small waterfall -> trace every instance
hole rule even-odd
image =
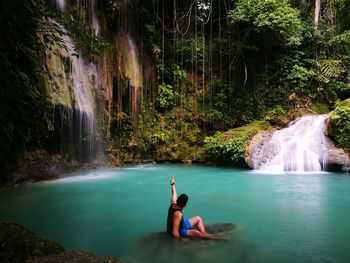
[[[138,88],[142,86],[142,79],[141,68],[139,60],[137,56],[138,52],[138,50],[133,40],[129,34],[127,34],[127,39],[129,51],[129,62],[128,60],[129,65],[128,72],[128,76],[130,80],[130,85],[136,88]]]
[[[91,27],[93,31],[94,36],[98,36],[100,33],[100,25],[96,15],[96,0],[92,0],[91,3]]]
[[[320,115],[316,116],[305,116],[291,123],[287,128],[275,131],[269,141],[264,144],[259,151],[254,153],[254,169],[269,171],[291,171],[302,172],[311,171],[315,172],[324,170],[327,163],[327,150],[330,145],[329,141],[325,135],[326,126],[325,121],[329,116],[327,115]]]
[[[65,0],[53,0],[49,1],[52,2],[52,3],[55,7],[61,11],[64,11],[65,7]]]

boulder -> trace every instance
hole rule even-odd
[[[330,146],[327,150],[326,154],[327,158],[326,170],[331,171],[339,172],[342,171],[347,172],[349,171],[350,163],[349,155],[342,149],[340,149],[335,147],[333,141],[332,143],[331,141]]]
[[[90,253],[82,251],[76,250],[72,251],[63,252],[61,253],[47,256],[42,258],[28,260],[24,262],[27,263],[120,263],[122,262],[112,257],[96,256]]]
[[[37,236],[32,232],[24,228],[17,224],[8,222],[2,222],[0,225],[0,262],[5,263],[11,263],[22,262],[29,259],[34,259],[42,257],[49,255],[63,252],[64,248],[56,242],[42,238]]]
[[[32,232],[15,223],[5,222],[0,222],[0,262],[5,263],[18,263],[22,262],[29,263],[120,263],[122,262],[112,257],[96,256],[90,253],[78,250],[70,251],[65,251],[61,245],[53,241],[45,239],[36,235]]]
[[[254,169],[258,167],[257,164],[257,157],[261,152],[262,148],[267,144],[271,137],[273,133],[273,130],[269,131],[264,131],[260,132],[253,137],[249,143],[246,148],[245,155],[245,161],[250,168]],[[272,154],[275,151],[270,150],[272,151],[267,151]],[[266,159],[268,158],[267,156]]]

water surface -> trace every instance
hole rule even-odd
[[[350,177],[346,175],[326,173],[314,174],[276,174],[258,173],[242,170],[201,166],[169,165],[143,165],[112,169],[103,169],[77,173],[59,180],[0,190],[0,220],[9,220],[23,225],[41,236],[57,241],[67,249],[79,249],[89,251],[98,255],[109,255],[117,257],[127,262],[350,262],[350,251],[348,247],[350,243]],[[150,234],[165,230],[167,210],[171,196],[169,182],[171,174],[175,176],[178,194],[187,193],[190,199],[184,212],[185,218],[200,214],[207,224],[222,223],[233,223],[238,225],[238,231],[226,234],[231,238],[229,242],[210,242],[203,245],[191,243],[185,245],[149,238]]]

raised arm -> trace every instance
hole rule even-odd
[[[177,203],[176,202],[177,198],[177,194],[176,190],[174,177],[172,176],[170,180],[171,190],[172,191],[171,204]]]

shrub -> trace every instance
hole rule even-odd
[[[218,132],[213,136],[206,137],[204,140],[204,150],[207,156],[211,159],[218,161],[225,161],[223,162],[231,161],[235,163],[240,162],[245,159],[244,158],[246,146],[249,142],[252,137],[261,131],[269,128],[269,125],[265,122],[259,121],[255,121],[245,126],[236,128],[223,133]]]
[[[339,102],[336,104],[336,108],[334,110],[331,114],[330,123],[332,129],[331,136],[334,140],[337,145],[343,148],[349,152],[350,150],[350,100],[345,100],[347,101]]]

